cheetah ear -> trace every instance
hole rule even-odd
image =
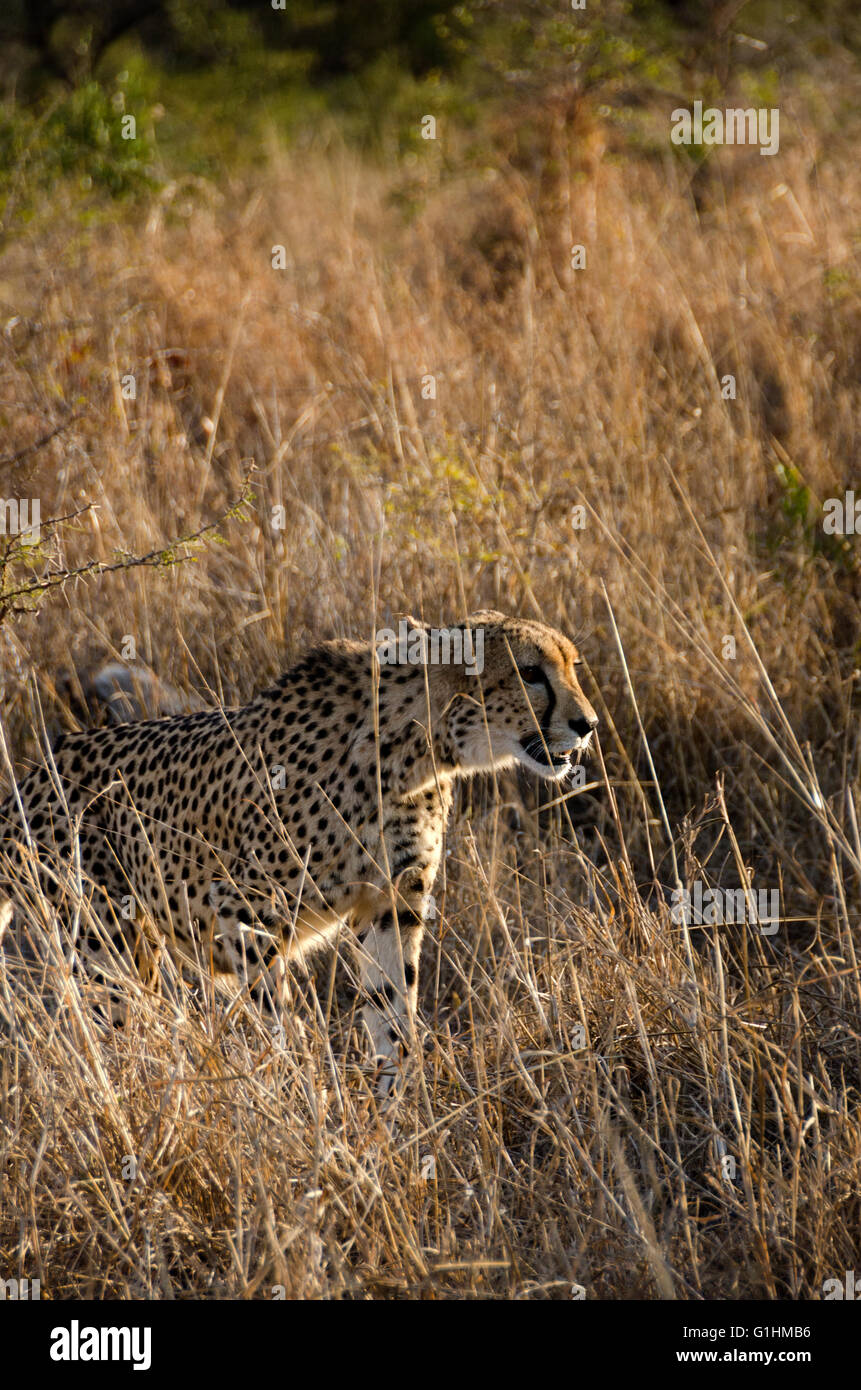
[[[430,625],[410,614],[406,614],[404,619],[405,621],[411,629],[430,631]]]
[[[474,626],[479,623],[496,623],[506,621],[506,615],[497,610],[489,609],[481,609],[469,614],[467,620],[470,626]]]

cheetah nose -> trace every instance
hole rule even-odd
[[[589,718],[582,716],[573,719],[569,719],[569,727],[581,738],[586,738],[593,730],[596,726],[598,722],[598,717],[594,714]]]

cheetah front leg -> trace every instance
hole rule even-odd
[[[405,1064],[414,1039],[419,957],[431,896],[420,887],[411,891],[402,887],[397,894],[397,911],[387,908],[359,938],[358,960],[363,1001],[362,1021],[370,1037],[374,1058],[378,1066],[376,1089],[378,1098],[385,1106],[391,1105],[401,1093],[405,1075]]]

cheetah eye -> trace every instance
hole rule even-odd
[[[519,668],[519,673],[524,683],[533,685],[542,684],[544,679],[544,674],[542,668],[537,665],[528,665]]]

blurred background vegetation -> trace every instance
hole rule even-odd
[[[763,103],[778,100],[779,81],[797,77],[812,103],[834,101],[830,116],[838,123],[849,94],[840,77],[858,54],[861,20],[856,0],[630,0],[609,0],[574,10],[560,0],[346,0],[93,0],[7,0],[0,21],[0,211],[3,229],[31,215],[44,190],[62,179],[85,198],[134,196],[183,175],[213,177],[266,158],[274,139],[305,147],[345,140],[373,158],[419,160],[431,142],[422,140],[416,112],[426,112],[464,134],[459,156],[481,162],[499,140],[507,112],[523,123],[513,155],[529,159],[529,102],[562,85],[575,96],[599,94],[603,110],[629,148],[651,145],[644,110],[659,100],[713,99],[729,89]],[[135,117],[135,139],[122,138],[122,116]],[[667,146],[664,123],[654,145]]]

